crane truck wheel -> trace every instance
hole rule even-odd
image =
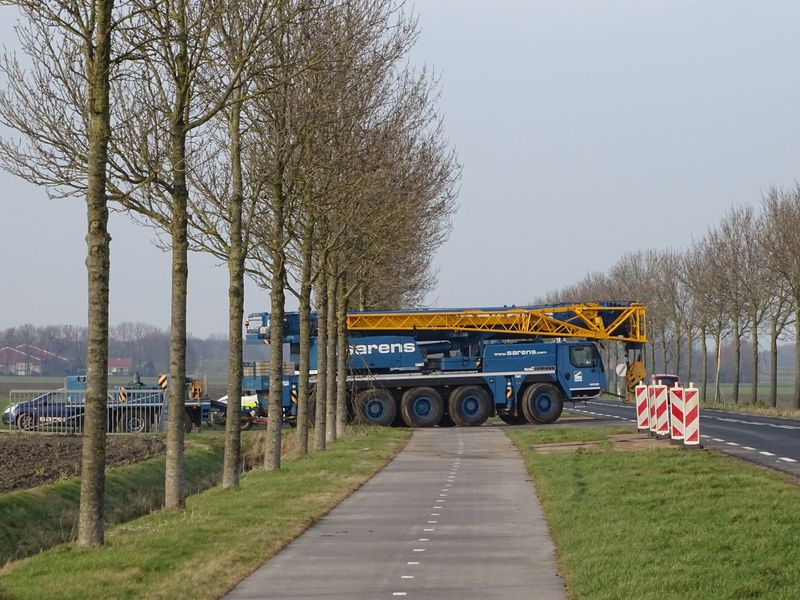
[[[400,404],[400,413],[405,424],[409,427],[434,427],[440,420],[444,411],[443,401],[440,394],[434,389],[430,387],[415,387],[404,392]]]
[[[523,412],[529,423],[549,424],[557,420],[561,415],[563,408],[563,395],[556,387],[550,384],[536,384],[527,388],[522,396],[522,406]]]
[[[480,426],[487,420],[491,413],[491,401],[488,393],[483,387],[472,385],[458,387],[451,392],[448,402],[449,414],[457,426]]]
[[[354,401],[355,415],[357,422],[366,424],[370,424],[384,426],[390,426],[395,419],[397,411],[396,403],[390,392],[382,388],[374,388],[361,391],[356,396]]]

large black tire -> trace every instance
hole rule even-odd
[[[240,412],[240,431],[246,431],[250,430],[253,426],[253,416],[246,412]]]
[[[498,417],[505,423],[509,425],[519,425],[524,424],[528,421],[525,417],[521,417],[515,414],[504,414],[498,412]]]
[[[191,433],[194,426],[194,421],[193,423],[192,417],[188,411],[184,411],[184,429],[186,434]]]
[[[482,425],[491,414],[491,400],[489,394],[483,387],[472,385],[458,387],[451,392],[448,402],[449,415],[457,425],[467,427]]]
[[[138,409],[125,409],[119,413],[116,431],[123,433],[144,433],[150,431],[151,427],[151,421],[145,410]]]
[[[434,427],[440,420],[444,411],[444,404],[440,394],[432,387],[415,387],[407,390],[403,395],[400,402],[400,413],[405,424],[409,427],[415,428],[422,427]]]
[[[395,419],[397,413],[397,409],[395,401],[390,392],[383,388],[372,388],[363,390],[356,395],[354,402],[355,418],[358,423],[370,424],[384,426],[390,426]]]
[[[563,395],[554,385],[548,384],[536,384],[527,388],[523,393],[521,400],[523,412],[528,422],[532,423],[547,424],[555,422],[560,416],[563,410]]]

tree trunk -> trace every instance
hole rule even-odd
[[[104,544],[104,494],[105,478],[108,377],[107,373],[110,253],[110,236],[107,231],[108,215],[106,191],[106,172],[108,145],[110,136],[109,77],[113,0],[96,1],[93,52],[87,52],[89,130],[87,168],[88,182],[86,198],[87,214],[87,255],[86,262],[88,286],[87,377],[84,426],[81,455],[81,477],[78,540],[79,546],[98,546]]]
[[[168,417],[166,441],[165,494],[165,508],[169,510],[183,509],[185,503],[184,458],[184,423],[186,388],[186,308],[188,273],[188,190],[186,180],[186,109],[188,81],[188,65],[186,4],[184,0],[179,5],[175,13],[178,51],[176,58],[176,98],[170,137],[170,157],[172,172],[171,208],[172,212],[170,227],[172,250],[172,283],[170,339],[170,382],[168,390]]]
[[[343,279],[338,283],[337,304],[337,360],[336,397],[337,433],[340,437],[344,434],[347,422],[348,413],[347,402],[347,367],[349,355],[348,350],[348,343],[346,326],[347,304],[345,285],[345,280]]]
[[[285,274],[285,259],[283,243],[285,202],[282,181],[284,171],[282,161],[278,160],[277,180],[273,187],[273,219],[271,237],[271,290],[270,341],[271,347],[267,442],[265,450],[264,465],[265,470],[279,470],[281,466],[281,444],[283,417],[282,399],[283,395],[283,350],[285,294],[284,290]]]
[[[777,345],[778,335],[777,318],[772,319],[770,341],[770,404],[773,408],[777,406],[777,371],[778,349]]]
[[[719,332],[714,335],[715,341],[715,388],[714,403],[720,403],[720,381],[721,359],[721,335]]]
[[[367,289],[366,284],[362,283],[359,287],[358,292],[358,311],[366,311],[368,303],[367,296]]]
[[[693,367],[694,351],[693,344],[694,338],[693,336],[694,330],[691,326],[689,329],[688,341],[687,356],[687,374],[686,383],[693,382]]]
[[[327,340],[328,336],[327,309],[326,279],[324,273],[320,278],[317,293],[318,334],[317,339],[317,373],[314,390],[316,401],[315,438],[315,449],[324,450],[326,445],[327,381]],[[320,269],[324,268],[324,261],[320,260]]]
[[[702,401],[704,404],[707,400],[708,367],[708,349],[707,332],[705,328],[701,328],[701,333],[702,363]]]
[[[302,251],[301,281],[299,303],[300,334],[298,393],[297,435],[298,455],[302,457],[308,455],[309,416],[309,385],[311,326],[311,298],[312,286],[311,282],[313,250],[314,224],[310,218],[305,228]]]
[[[239,485],[241,469],[241,434],[240,425],[243,348],[242,331],[244,308],[244,264],[245,256],[242,227],[243,195],[240,118],[241,108],[241,90],[236,90],[235,101],[231,108],[229,123],[231,162],[232,194],[228,209],[228,214],[230,225],[230,245],[228,255],[229,285],[229,351],[225,443],[222,483],[223,488],[235,487]]]
[[[800,336],[796,332],[795,337],[795,350],[796,354],[795,375],[795,386],[792,407],[796,409],[800,409]],[[800,332],[800,298],[795,298],[795,330]]]
[[[735,333],[734,342],[734,370],[733,393],[733,403],[738,405],[739,401],[740,378],[741,374],[741,325],[738,316],[734,322]]]
[[[758,383],[759,379],[758,374],[759,363],[758,348],[758,329],[757,314],[754,312],[751,318],[752,334],[752,342],[753,346],[752,351],[752,381],[751,404],[755,405],[758,401]]]
[[[328,329],[326,381],[326,396],[328,400],[326,422],[326,441],[329,442],[337,440],[336,419],[336,350],[337,340],[336,301],[337,279],[334,275],[329,275],[327,285],[327,317]]]

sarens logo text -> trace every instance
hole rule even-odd
[[[416,351],[416,345],[411,341],[406,343],[390,343],[372,344],[356,344],[348,346],[349,351],[351,355],[367,355],[375,353],[381,354],[404,353],[412,353]]]

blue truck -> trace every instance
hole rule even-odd
[[[622,342],[628,351],[638,351],[645,341],[645,307],[635,302],[568,303],[537,306],[349,313],[347,317],[348,340],[348,398],[354,420],[379,425],[405,424],[410,427],[457,426],[480,426],[493,414],[509,424],[552,423],[560,417],[565,401],[584,401],[598,397],[607,387],[607,379],[597,342]],[[257,396],[262,413],[269,389],[269,377],[264,366],[258,374],[258,363],[246,363],[242,389]],[[299,372],[285,369],[282,383],[284,420],[291,423],[296,417],[296,394]],[[269,313],[253,313],[247,319],[247,343],[269,343]],[[299,362],[299,313],[286,313],[284,327],[290,362]],[[317,339],[312,333],[310,385],[316,385]],[[312,313],[312,332],[316,330],[316,317]]]
[[[11,404],[2,412],[2,422],[9,427],[24,431],[82,432],[85,410],[86,376],[66,376],[63,389],[37,392],[12,391]],[[137,376],[129,383],[109,389],[107,396],[107,415],[108,431],[114,433],[140,433],[163,429],[166,414],[167,376],[161,375],[156,383],[144,384]],[[225,405],[209,399],[203,380],[187,378],[184,417],[185,432],[190,432],[192,428],[211,421],[216,413],[224,412]]]

